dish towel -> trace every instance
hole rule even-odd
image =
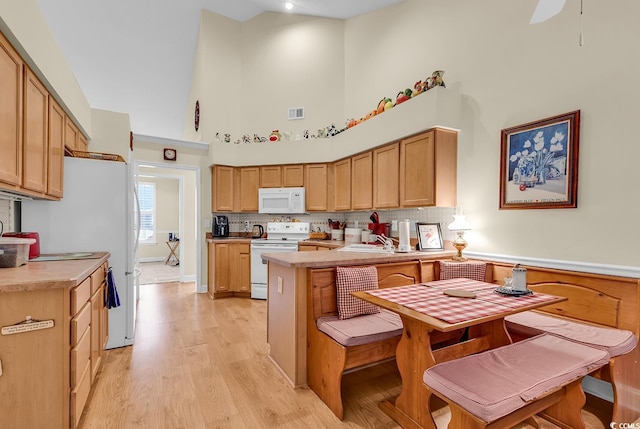
[[[112,269],[113,268],[109,267],[107,277],[107,306],[109,309],[121,306],[120,305],[120,301],[117,290]]]

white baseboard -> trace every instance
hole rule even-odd
[[[138,258],[138,262],[142,263],[149,262],[163,262],[167,259],[164,257],[150,257],[146,258]]]
[[[491,261],[502,262],[548,268],[572,271],[585,272],[597,274],[636,278],[640,278],[640,267],[624,266],[568,261],[546,259],[512,256],[474,252],[464,252],[466,256]]]

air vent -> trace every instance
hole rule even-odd
[[[293,108],[289,108],[288,111],[288,120],[292,120],[303,119],[304,117],[304,108],[302,107],[295,107]]]

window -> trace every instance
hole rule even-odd
[[[156,187],[155,183],[145,182],[138,182],[138,194],[140,206],[140,214],[139,239],[141,244],[157,244],[156,235]]]

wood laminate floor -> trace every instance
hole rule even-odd
[[[80,423],[80,428],[120,429],[139,428],[152,429],[245,428],[249,429],[268,428],[399,428],[376,406],[380,400],[400,394],[401,379],[393,364],[379,365],[346,375],[343,380],[343,396],[346,402],[344,421],[340,422],[310,389],[292,389],[268,358],[268,346],[266,342],[266,302],[239,298],[212,300],[205,294],[194,293],[194,283],[166,283],[141,287],[134,346],[107,351],[101,371]],[[445,428],[448,421],[447,408],[438,411],[435,417],[439,428]],[[584,413],[589,429],[600,429],[605,427],[589,413]],[[540,422],[540,429],[556,428],[545,422]],[[517,428],[532,428],[524,423]]]

